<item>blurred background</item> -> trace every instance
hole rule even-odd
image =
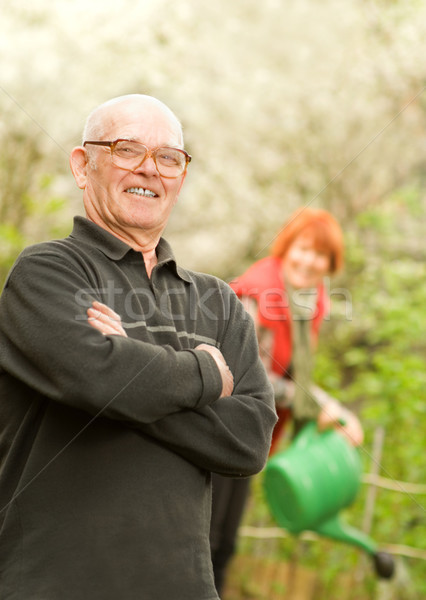
[[[346,517],[354,526],[363,527],[396,557],[397,575],[391,582],[379,582],[357,549],[319,539],[296,540],[277,530],[264,503],[260,475],[253,483],[253,493],[240,536],[238,555],[225,600],[289,598],[307,600],[418,599],[426,597],[426,475],[424,442],[426,429],[426,240],[426,2],[419,0],[214,0],[93,0],[0,1],[0,281],[4,279],[17,254],[25,245],[70,233],[73,214],[82,214],[81,196],[68,169],[69,149],[78,144],[88,111],[108,98],[129,93],[152,94],[168,104],[183,122],[187,150],[193,155],[187,181],[166,233],[179,261],[186,267],[209,272],[229,280],[266,253],[279,227],[298,206],[328,208],[344,227],[346,246],[346,268],[330,285],[333,311],[322,332],[316,366],[316,382],[360,415],[367,435],[361,454],[366,474],[376,470],[382,485],[365,485]],[[312,583],[301,592],[294,583],[298,576]],[[277,567],[288,565],[287,575],[278,580]],[[374,457],[374,440],[384,436]]]

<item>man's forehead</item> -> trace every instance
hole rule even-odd
[[[180,129],[177,123],[167,114],[155,107],[130,106],[114,107],[118,110],[110,110],[109,114],[105,115],[105,119],[104,123],[106,132],[115,139],[119,138],[130,139],[142,142],[148,137],[157,139],[159,144],[176,144],[180,143]]]
[[[111,130],[117,138],[127,139],[137,141],[142,141],[147,137],[155,137],[167,143],[171,139],[178,141],[179,137],[178,132],[170,126],[162,127],[158,125],[142,121],[136,121],[132,123],[126,124],[115,123]]]

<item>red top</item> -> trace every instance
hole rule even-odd
[[[284,376],[291,362],[292,342],[291,317],[288,297],[282,275],[282,258],[269,256],[256,262],[241,276],[230,282],[232,288],[240,298],[247,297],[254,299],[257,303],[258,309],[257,317],[259,325],[272,330],[273,336],[271,370],[279,375]],[[318,338],[319,331],[322,320],[329,309],[329,300],[322,283],[317,288],[317,302],[312,318],[312,332],[314,341]],[[286,420],[289,416],[289,409],[278,409],[279,420],[274,431],[271,449],[275,447]]]

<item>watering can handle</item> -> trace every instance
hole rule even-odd
[[[315,439],[319,434],[316,422],[311,420],[302,428],[293,441],[292,445],[298,448],[303,448],[309,445],[311,441]]]
[[[301,430],[296,437],[293,442],[294,446],[302,448],[307,446],[313,439],[325,432],[319,432],[316,421],[310,420]],[[337,420],[338,425],[345,426],[347,422],[345,418],[342,417]]]

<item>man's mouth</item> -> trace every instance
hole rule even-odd
[[[149,197],[154,198],[152,197],[157,197],[156,193],[148,189],[145,189],[141,187],[133,187],[125,190],[128,194],[129,193],[135,194],[141,196]]]

